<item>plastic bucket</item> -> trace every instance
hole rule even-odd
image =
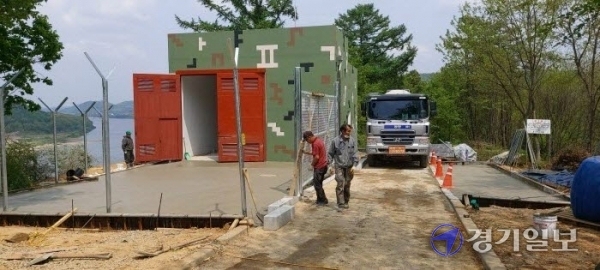
[[[557,227],[557,216],[553,215],[535,214],[534,213],[533,220],[533,226],[536,231],[544,238],[546,238],[549,236],[553,236],[555,231]]]

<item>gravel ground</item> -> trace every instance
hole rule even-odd
[[[441,192],[436,181],[428,173],[427,169],[364,169],[357,173],[352,183],[352,196],[349,209],[341,212],[337,210],[334,193],[335,180],[324,186],[329,200],[329,206],[319,208],[313,204],[314,196],[296,204],[296,216],[292,222],[275,232],[268,232],[256,227],[232,242],[198,269],[359,269],[484,269],[472,249],[464,249],[450,258],[441,257],[432,250],[430,243],[431,232],[439,225],[445,223],[460,224],[454,212]]]
[[[567,244],[569,249],[577,249],[577,251],[554,251],[550,249],[561,249],[561,243],[555,241],[551,238],[547,240],[547,246],[538,249],[549,249],[545,251],[528,251],[527,246],[535,243],[530,243],[521,235],[517,238],[519,250],[515,252],[513,234],[503,243],[492,245],[494,251],[508,269],[592,269],[600,263],[600,233],[594,230],[558,223],[557,227],[563,234],[571,229],[577,229],[575,242]],[[505,234],[497,229],[518,229],[521,234],[527,229],[533,227],[533,214],[550,212],[556,209],[545,209],[541,210],[529,209],[519,209],[490,206],[477,211],[470,209],[470,216],[480,229],[492,228],[492,242],[498,242]]]

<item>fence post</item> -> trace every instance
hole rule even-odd
[[[7,211],[8,205],[8,189],[7,166],[6,144],[5,123],[4,119],[5,107],[4,105],[5,97],[4,89],[15,79],[19,76],[24,72],[25,68],[22,68],[14,75],[3,85],[0,88],[0,131],[1,163],[2,161],[1,168],[2,183],[3,199],[3,211]]]
[[[105,77],[88,54],[87,52],[83,52],[100,77],[102,82],[103,104],[102,124],[103,126],[102,130],[103,146],[103,155],[105,179],[106,207],[107,213],[111,212],[112,203],[111,192],[111,181],[110,158],[109,117],[108,113],[109,109],[108,96],[108,79],[116,67],[116,66],[109,72],[108,76]]]
[[[96,102],[95,101],[84,111],[83,111],[77,106],[75,102],[72,103],[75,107],[80,113],[82,117],[83,131],[83,142],[84,154],[85,164],[84,162],[85,170],[83,171],[87,172],[88,167],[89,169],[89,164],[87,150],[87,127],[86,120],[88,112],[95,106]]]
[[[302,115],[303,113],[302,98],[302,94],[301,67],[295,67],[294,72],[294,76],[295,98],[296,102],[295,103],[295,131],[294,153],[298,153],[298,151],[304,149],[298,149],[298,143],[302,137],[303,127],[303,119]],[[303,181],[302,176],[305,168],[302,166],[303,162],[300,162],[297,185],[296,190],[296,196],[300,197],[303,193]],[[301,159],[303,159],[303,155],[301,155]]]
[[[37,99],[51,112],[53,125],[53,138],[55,169],[55,183],[57,184],[59,179],[59,175],[58,171],[59,167],[58,163],[59,163],[58,159],[57,146],[57,131],[56,116],[59,110],[67,100],[68,98],[69,97],[65,97],[59,105],[53,110],[40,98]]]

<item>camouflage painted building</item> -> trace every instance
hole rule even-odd
[[[242,112],[242,125],[245,138],[245,161],[293,161],[295,157],[294,148],[295,142],[295,104],[294,67],[302,67],[302,90],[332,95],[336,94],[336,81],[340,82],[340,123],[354,120],[357,110],[357,70],[348,63],[348,42],[341,30],[332,25],[323,26],[200,33],[168,34],[169,74],[134,74],[134,89],[136,137],[136,158],[141,161],[180,160],[188,156],[198,156],[218,153],[219,161],[236,161],[236,145],[232,70],[234,66],[233,47],[239,46],[238,62]],[[191,120],[197,116],[205,120]],[[215,147],[204,147],[213,143]]]

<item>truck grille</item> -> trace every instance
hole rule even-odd
[[[382,143],[386,145],[409,145],[413,144],[415,136],[415,131],[413,130],[395,130],[391,131],[387,130],[388,131],[383,130],[381,133]]]

